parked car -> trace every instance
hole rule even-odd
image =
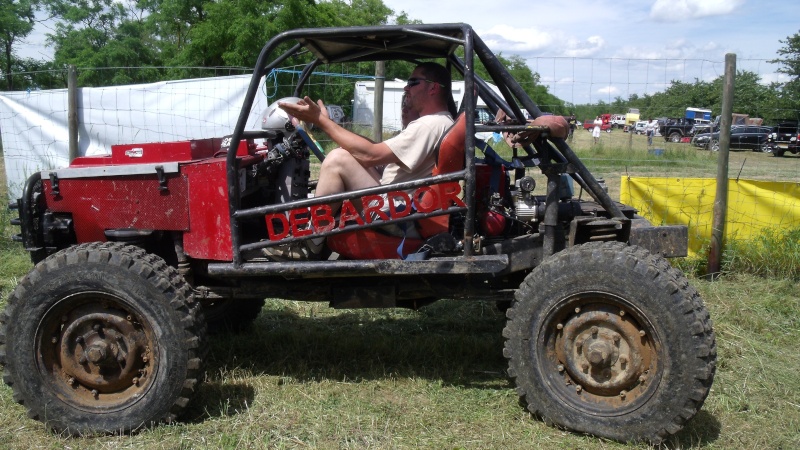
[[[636,134],[645,134],[645,129],[648,123],[648,121],[637,121],[634,126],[633,131]]]
[[[750,149],[756,151],[765,151],[768,137],[772,131],[772,127],[760,126],[736,126],[731,128],[730,149],[737,150]],[[719,131],[712,133],[701,133],[694,136],[691,141],[693,145],[715,151],[719,151]]]
[[[772,132],[769,134],[765,150],[778,157],[782,156],[787,151],[794,153],[798,153],[798,135],[800,132],[797,121],[782,121],[772,128]]]

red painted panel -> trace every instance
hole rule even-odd
[[[189,205],[191,226],[188,232],[184,233],[184,252],[193,258],[226,261],[232,261],[232,247],[228,198],[228,191],[224,158],[215,158],[209,160],[183,166],[182,171],[189,178]]]
[[[104,230],[122,228],[166,230],[187,230],[189,226],[188,195],[188,181],[185,176],[178,174],[170,174],[166,176],[168,190],[161,190],[157,176],[153,174],[132,176],[64,179],[59,180],[59,195],[53,196],[50,180],[44,179],[44,192],[48,208],[55,212],[72,212],[76,235],[79,242],[106,241]]]
[[[210,138],[197,140],[170,142],[112,145],[112,164],[134,164],[168,162],[178,162],[199,160],[224,155],[220,150],[222,138]],[[238,156],[244,156],[254,152],[256,145],[251,141],[242,140],[237,150]]]

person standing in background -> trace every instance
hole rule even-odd
[[[599,141],[602,125],[602,119],[598,115],[593,122],[594,127],[592,131],[592,135],[594,142],[596,145]]]

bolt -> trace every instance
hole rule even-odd
[[[127,315],[126,318],[127,321],[132,321],[133,319],[131,315]]]
[[[577,314],[580,313],[581,309],[580,307],[576,307],[575,309],[575,313]]]
[[[68,382],[68,384],[74,387],[76,383],[76,381],[74,377],[69,377]]]
[[[624,355],[621,355],[619,358],[620,363],[622,364],[626,364],[628,361],[628,357]]]
[[[624,316],[626,314],[624,310],[620,310],[619,314],[620,316]]]
[[[577,393],[581,393],[582,390],[582,386],[580,385],[576,385],[576,391]]]
[[[644,330],[640,330],[639,333],[640,336],[643,337],[647,334],[646,333]]]
[[[143,355],[142,357],[142,361],[146,363],[149,361],[149,357],[147,355]]]
[[[620,391],[620,398],[624,400],[626,396],[627,392],[625,390],[621,390],[623,391]]]
[[[557,370],[560,372],[564,372],[565,369],[563,365],[559,364],[557,367]]]
[[[556,327],[558,330],[562,330],[564,326],[562,326],[564,325],[560,323],[559,324],[558,323]]]
[[[51,338],[51,343],[53,344],[57,344],[58,340],[58,338],[54,336],[54,337]]]
[[[639,378],[639,382],[643,384],[647,381],[647,377],[645,375],[641,375]]]
[[[91,392],[92,395],[96,398],[100,397],[99,396],[99,392],[95,389],[94,388]]]
[[[138,386],[139,384],[139,379],[136,377],[135,376],[132,380],[133,385],[134,385]]]

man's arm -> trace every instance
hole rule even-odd
[[[373,143],[369,139],[347,130],[337,124],[324,114],[325,106],[321,99],[316,104],[307,96],[295,104],[279,102],[279,107],[298,120],[313,124],[326,133],[331,139],[348,152],[363,165],[367,167],[392,163],[399,163],[399,160],[385,143]]]

